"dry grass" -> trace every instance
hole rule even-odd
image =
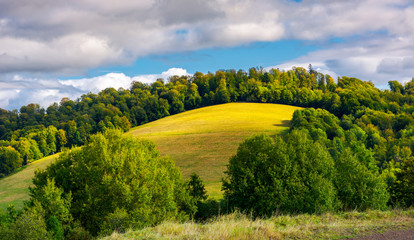
[[[23,202],[29,199],[29,192],[28,188],[32,183],[32,179],[34,175],[35,170],[39,168],[42,169],[46,168],[59,154],[56,154],[36,161],[30,164],[20,171],[12,175],[6,177],[0,180],[0,209],[6,209],[11,203],[18,209],[23,207]]]
[[[223,216],[204,224],[189,222],[183,223],[165,222],[157,226],[134,231],[130,230],[124,234],[114,233],[110,236],[103,238],[104,240],[123,239],[229,239],[341,239],[367,235],[374,232],[384,232],[388,230],[396,230],[401,229],[414,228],[414,210],[405,211],[394,210],[392,211],[369,211],[365,212],[327,213],[320,215],[311,215],[305,214],[293,216],[282,215],[266,219],[259,219],[253,220],[245,215],[238,213]]]
[[[230,104],[217,105],[198,109],[167,117],[135,128],[127,133],[135,136],[147,138],[154,140],[162,154],[168,155],[173,158],[185,177],[187,177],[193,172],[199,174],[206,184],[206,188],[210,197],[217,198],[221,197],[221,185],[220,180],[224,175],[223,173],[230,157],[235,154],[238,146],[245,138],[253,134],[262,132],[274,135],[283,130],[288,128],[294,111],[301,108],[292,106],[276,104],[244,103],[228,103]]]

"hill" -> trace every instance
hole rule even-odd
[[[162,154],[168,155],[173,158],[185,177],[188,177],[192,172],[196,172],[204,181],[209,195],[214,198],[220,198],[221,179],[224,175],[224,171],[229,158],[236,153],[238,145],[247,137],[253,134],[262,132],[274,135],[283,130],[289,128],[289,122],[295,110],[301,108],[287,105],[255,103],[231,103],[207,107],[189,111],[168,117],[132,129],[126,134],[131,134],[138,137],[148,138],[156,142],[158,148]]]
[[[220,181],[229,158],[235,153],[240,142],[245,138],[255,133],[264,132],[275,135],[279,131],[286,129],[294,111],[301,108],[286,105],[274,104],[244,103],[230,103],[221,105],[212,106],[189,111],[168,117],[131,129],[127,134],[151,139],[156,142],[157,146],[161,153],[172,157],[180,168],[186,178],[193,172],[199,174],[205,182],[208,193],[211,197],[218,198],[222,195],[220,191],[221,185]],[[46,168],[58,155],[53,155],[34,162],[19,172],[0,180],[0,209],[6,209],[9,204],[13,204],[17,208],[22,208],[24,200],[29,199],[28,190],[36,168]]]
[[[29,191],[28,187],[32,184],[32,179],[34,175],[35,170],[39,168],[43,169],[47,167],[59,154],[54,154],[56,155],[49,156],[36,161],[30,164],[22,170],[12,175],[6,177],[0,180],[0,210],[5,210],[11,203],[18,209],[24,206],[22,202],[29,199]]]

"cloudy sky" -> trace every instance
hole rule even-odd
[[[289,69],[293,66],[307,67],[310,63],[319,71],[337,76],[345,75],[373,81],[377,87],[386,88],[388,80],[409,81],[414,75],[414,0],[305,0],[301,1],[279,0],[122,0],[113,1],[91,0],[0,0],[0,108],[14,109],[32,102],[46,106],[65,97],[75,99],[84,93],[98,91],[108,87],[128,88],[133,80],[150,82],[160,77],[167,78],[172,75],[192,74],[197,71],[206,73],[222,69],[246,69],[257,66]]]

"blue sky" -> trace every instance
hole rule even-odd
[[[214,72],[220,69],[240,69],[247,70],[252,67],[265,67],[278,65],[306,54],[321,48],[321,46],[315,45],[304,41],[294,40],[283,40],[272,42],[256,42],[239,46],[223,48],[217,47],[194,51],[189,51],[166,54],[145,56],[130,64],[123,66],[105,66],[93,69],[88,72],[89,76],[94,77],[113,72],[120,72],[130,76],[158,73],[165,71],[171,68],[181,68],[185,69],[190,73],[201,72],[205,73],[210,72]],[[85,76],[78,76],[81,78]]]
[[[30,103],[38,103],[45,107],[54,102],[58,102],[64,97],[75,99],[87,92],[97,92],[108,87],[128,88],[132,81],[152,82],[159,78],[167,79],[173,75],[190,75],[198,71],[206,73],[224,69],[247,70],[251,67],[290,69],[295,66],[307,68],[310,63],[318,71],[336,77],[345,75],[373,82],[378,88],[386,88],[388,80],[409,81],[414,75],[414,3],[410,0],[305,0],[301,1],[275,0],[144,0],[137,1],[123,0],[114,1],[86,0],[66,1],[62,0],[1,0],[0,5],[0,109],[17,109]]]

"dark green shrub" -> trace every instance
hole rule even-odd
[[[394,184],[391,188],[392,200],[397,206],[407,207],[414,206],[414,158],[411,157],[405,160],[404,160],[401,167],[401,171],[396,174],[396,180]]]
[[[358,161],[357,156],[347,147],[340,155],[336,162],[337,174],[335,183],[338,193],[338,199],[342,204],[344,209],[351,210],[359,209],[357,210],[376,209],[385,209],[390,194],[387,191],[387,186],[381,177],[376,173],[374,173],[367,168],[363,162]]]
[[[224,214],[221,210],[221,205],[219,201],[213,199],[209,199],[207,200],[198,202],[197,205],[197,211],[194,217],[196,221],[205,221],[212,218],[221,215],[219,214]]]
[[[47,224],[47,228],[49,232],[50,233],[52,234],[52,238],[56,240],[62,240],[63,238],[64,233],[63,230],[62,225],[59,221],[55,216],[52,216],[48,219]]]
[[[268,135],[260,135],[249,138],[240,145],[236,154],[231,159],[226,172],[227,176],[223,181],[223,188],[225,192],[225,197],[231,207],[237,208],[243,211],[252,212],[255,216],[271,215],[278,211],[289,212],[306,212],[310,213],[331,210],[337,206],[336,197],[336,191],[333,184],[333,179],[335,174],[334,161],[325,147],[317,142],[312,141],[309,137],[307,131],[294,130],[288,135],[286,141],[278,138],[274,142]]]
[[[12,173],[18,168],[22,166],[23,161],[18,152],[13,148],[9,146],[10,147],[0,147],[0,177],[3,177],[8,175]]]

